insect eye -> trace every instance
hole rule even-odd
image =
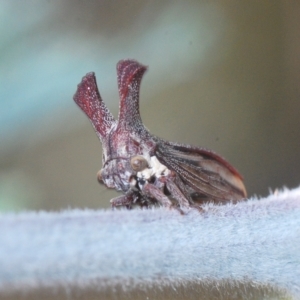
[[[97,179],[100,184],[104,184],[102,175],[103,171],[103,169],[102,169],[98,171],[97,174]]]
[[[148,167],[148,163],[146,159],[142,156],[138,156],[133,156],[130,161],[131,166],[133,170],[138,172],[143,170]]]

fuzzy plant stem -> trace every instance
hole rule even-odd
[[[28,289],[44,286],[50,287],[71,285],[84,286],[96,284],[99,289],[118,285],[153,284],[160,284],[192,281],[221,280],[225,279],[239,281],[249,280],[265,284],[270,284],[287,291],[295,297],[300,297],[300,188],[292,190],[284,190],[262,199],[253,199],[233,205],[218,206],[210,204],[204,206],[202,214],[193,209],[181,216],[178,211],[160,208],[144,210],[67,210],[59,212],[29,212],[0,214],[0,292],[9,289]]]

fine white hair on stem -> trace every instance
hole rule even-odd
[[[237,282],[248,280],[261,284],[270,285],[287,292],[294,297],[300,297],[300,188],[292,190],[284,190],[262,199],[253,199],[233,205],[218,206],[211,204],[204,205],[202,213],[190,208],[186,215],[181,215],[178,211],[160,208],[144,210],[67,210],[59,212],[29,212],[0,214],[0,294],[8,290],[28,290],[41,287],[67,287],[71,285],[78,287],[88,287],[96,284],[98,289],[112,289],[117,286],[151,285],[151,284],[164,286],[164,282],[172,283],[197,282],[231,280]]]

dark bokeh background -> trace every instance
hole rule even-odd
[[[270,189],[299,186],[300,180],[300,140],[299,136],[300,120],[300,1],[204,1],[200,0],[178,1],[6,1],[0,2],[1,57],[0,69],[0,210],[44,209],[56,210],[68,207],[108,207],[110,198],[118,194],[104,188],[97,183],[95,174],[101,167],[101,145],[87,119],[74,103],[72,97],[80,80],[87,72],[95,71],[102,96],[114,115],[118,114],[118,97],[115,66],[118,60],[133,57],[150,68],[143,80],[141,94],[141,110],[143,121],[153,134],[170,140],[211,148],[229,160],[244,176],[249,195],[267,195]]]

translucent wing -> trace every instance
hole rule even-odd
[[[246,190],[241,176],[236,169],[231,166],[227,161],[210,150],[167,142],[163,142],[158,145],[155,153],[159,161],[175,172],[189,188],[191,195],[205,196],[214,201],[220,202],[233,201],[235,202],[247,198]]]

